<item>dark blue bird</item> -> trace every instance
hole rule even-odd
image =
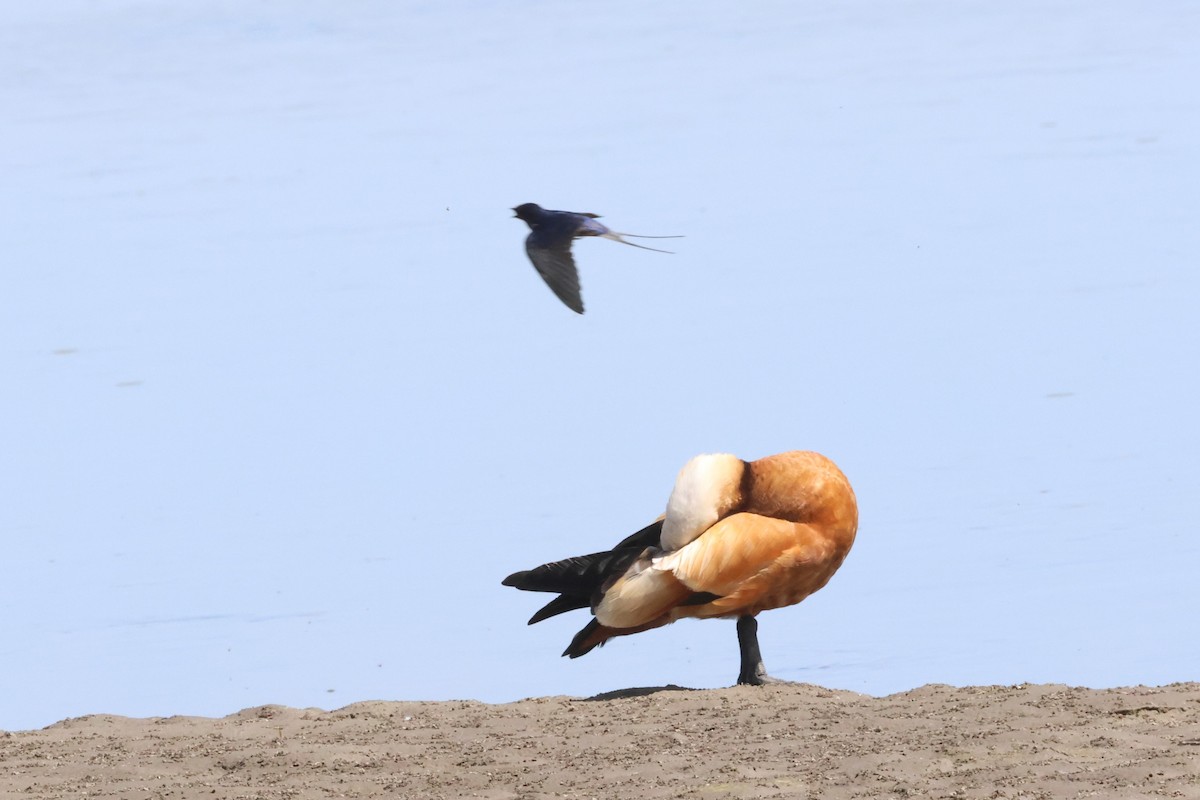
[[[644,249],[667,253],[671,252],[628,242],[622,237],[645,238],[682,238],[677,236],[641,236],[617,233],[596,221],[598,214],[546,210],[533,203],[525,203],[514,208],[515,216],[528,224],[532,231],[526,240],[526,251],[536,270],[557,297],[572,310],[580,314],[584,313],[578,273],[571,250],[573,240],[580,237],[599,236]]]

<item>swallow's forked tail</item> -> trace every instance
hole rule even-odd
[[[600,234],[603,238],[607,238],[627,245],[662,253],[674,254],[673,251],[669,251],[638,244],[628,241],[623,237],[655,239],[672,238],[685,238],[681,235],[667,236],[650,236],[621,233],[609,230],[604,233]]]

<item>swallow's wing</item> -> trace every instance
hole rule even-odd
[[[578,272],[570,249],[572,240],[569,236],[561,240],[557,240],[548,247],[534,240],[536,235],[532,234],[526,239],[526,251],[538,273],[558,298],[569,308],[579,314],[584,313]]]

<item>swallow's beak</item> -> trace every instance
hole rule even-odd
[[[518,217],[518,214],[516,213],[517,209],[515,207],[509,210],[511,210],[514,212],[513,217]]]

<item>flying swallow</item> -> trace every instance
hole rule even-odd
[[[526,241],[526,251],[538,273],[558,298],[574,312],[584,314],[578,272],[571,250],[573,240],[580,237],[599,236],[643,249],[667,253],[671,252],[626,241],[625,236],[636,238],[682,238],[677,236],[644,236],[617,233],[597,221],[599,215],[544,209],[533,203],[526,203],[513,208],[514,216],[528,223],[531,232]]]

